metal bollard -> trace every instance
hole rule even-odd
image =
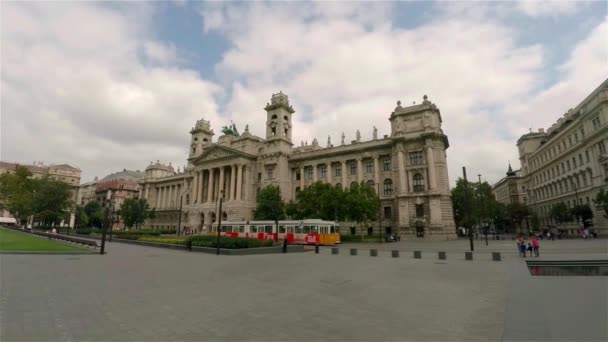
[[[446,253],[445,251],[442,251],[438,252],[438,258],[441,260],[445,260],[446,258]]]
[[[282,252],[283,253],[287,253],[287,248],[288,244],[286,238],[283,243]]]
[[[357,249],[351,248],[350,251],[350,255],[353,256],[357,255]]]
[[[370,252],[370,256],[373,257],[377,257],[378,253],[379,252],[375,249],[371,249]]]
[[[492,260],[495,261],[501,261],[501,254],[498,252],[492,252]]]
[[[189,239],[186,243],[186,247],[188,251],[192,251],[192,241],[190,240]]]
[[[398,258],[399,256],[399,250],[393,250],[392,249],[391,254],[393,258]]]
[[[315,247],[315,253],[318,254],[319,254],[319,244],[316,244]]]
[[[421,259],[421,251],[414,251],[414,258],[417,259]]]
[[[337,247],[332,247],[332,254],[334,255],[338,255],[339,253],[339,248]]]
[[[473,253],[471,252],[465,252],[465,260],[473,260]]]

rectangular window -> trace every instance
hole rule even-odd
[[[574,157],[572,158],[573,168],[576,168],[577,164],[576,163],[576,158]]]
[[[566,162],[568,172],[569,170],[570,172],[571,168],[570,162],[568,159]]]
[[[335,170],[335,176],[337,177],[341,177],[341,174],[342,170],[341,165],[336,165]]]
[[[385,207],[383,208],[384,212],[384,218],[387,219],[391,219],[392,217],[392,208],[390,207]]]
[[[297,171],[296,174],[296,179],[298,182],[301,178],[301,175],[299,171]]]
[[[565,172],[565,168],[564,163],[561,163],[562,174],[563,173]]]
[[[387,158],[383,159],[383,170],[386,171],[390,171],[391,167],[391,162],[390,158]]]
[[[313,178],[313,169],[314,168],[310,167],[306,169],[306,177],[309,181],[310,180]]]
[[[581,127],[580,131],[581,133],[581,138],[584,139],[585,135],[584,127]]]
[[[578,144],[579,139],[578,138],[578,133],[575,132],[574,135],[576,144],[577,142]]]
[[[562,153],[561,152],[561,144],[558,144],[558,152]]]
[[[572,140],[571,136],[568,136],[569,145],[571,148],[572,144]]]
[[[582,154],[579,154],[578,158],[579,156],[579,164],[582,165],[583,163],[583,159]]]
[[[592,124],[594,129],[598,129],[599,128],[601,124],[599,115],[595,117],[592,120]]]
[[[322,178],[326,178],[327,170],[326,166],[321,166],[320,171],[320,177]]]
[[[384,181],[384,195],[392,195],[393,191],[393,185],[391,180],[389,179],[388,179]]]
[[[586,161],[587,163],[590,162],[589,152],[587,149],[585,152]]]
[[[273,174],[274,167],[272,166],[268,166],[267,169],[267,179],[270,180],[274,179]]]
[[[369,160],[367,161],[366,162],[366,173],[368,174],[372,174],[373,172],[373,161]]]
[[[422,204],[416,204],[416,217],[424,217],[424,205]]]
[[[598,146],[598,150],[599,148],[600,153],[605,153],[606,151],[605,145],[603,141],[601,141],[597,144]]]
[[[356,161],[351,161],[350,166],[350,171],[351,175],[356,175],[357,173],[357,165]]]
[[[422,165],[423,161],[423,152],[421,151],[417,151],[415,152],[411,152],[409,153],[410,159],[410,164],[413,165]]]

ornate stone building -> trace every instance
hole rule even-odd
[[[356,182],[365,182],[379,191],[383,227],[386,232],[397,232],[403,236],[437,239],[451,239],[456,237],[449,187],[445,150],[449,147],[448,139],[441,129],[442,120],[439,109],[425,97],[421,104],[405,107],[399,102],[390,115],[391,135],[378,138],[375,126],[372,140],[362,141],[358,131],[356,140],[346,143],[343,136],[339,145],[333,145],[329,138],[324,148],[314,139],[311,145],[303,143],[296,148],[292,141],[294,111],[285,93],[272,94],[271,101],[266,106],[266,139],[251,135],[247,126],[243,135],[221,135],[216,143],[211,142],[214,134],[209,121],[199,120],[190,132],[191,140],[188,164],[181,173],[158,163],[149,165],[141,185],[142,197],[146,198],[158,215],[147,224],[156,228],[177,227],[180,199],[182,203],[182,227],[189,227],[195,231],[205,232],[218,215],[218,198],[222,191],[224,200],[221,215],[224,220],[251,220],[256,203],[256,192],[268,185],[279,185],[284,200],[293,200],[300,190],[318,181],[346,187]],[[341,233],[348,233],[349,224],[344,223]]]
[[[517,170],[513,171],[510,163],[505,177],[492,186],[492,190],[498,203],[502,203],[507,205],[513,203],[527,204],[526,189],[521,172],[521,170]]]
[[[551,207],[561,202],[572,208],[576,204],[589,204],[594,212],[594,227],[602,235],[608,234],[608,220],[604,217],[604,213],[596,208],[593,201],[600,189],[608,189],[608,80],[606,80],[574,108],[570,110],[561,117],[546,131],[542,129],[521,136],[517,142],[529,207],[538,215],[543,228],[555,223],[550,216]],[[569,233],[575,233],[579,225],[574,223],[560,227],[569,230]]]

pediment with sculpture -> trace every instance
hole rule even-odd
[[[194,160],[194,163],[206,162],[216,160],[236,158],[241,157],[249,159],[255,159],[256,157],[252,155],[230,148],[223,146],[213,146],[207,150],[201,155]]]

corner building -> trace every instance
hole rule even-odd
[[[355,140],[345,143],[343,133],[340,144],[333,145],[328,137],[326,147],[321,147],[315,138],[311,145],[305,144],[295,147],[292,141],[294,111],[285,93],[273,94],[266,108],[266,139],[252,135],[246,127],[242,136],[221,135],[216,143],[211,142],[214,134],[209,121],[199,120],[190,132],[191,138],[188,165],[180,172],[159,163],[148,165],[142,183],[142,195],[156,211],[156,218],[147,223],[155,228],[172,228],[178,225],[180,200],[182,204],[181,226],[203,233],[209,231],[209,225],[222,215],[222,220],[237,221],[252,220],[257,191],[269,185],[278,185],[284,200],[294,200],[300,190],[318,181],[345,188],[356,182],[364,182],[379,191],[383,233],[396,232],[405,237],[433,239],[456,239],[446,160],[446,150],[449,146],[448,139],[441,128],[442,121],[439,109],[424,96],[424,101],[418,105],[402,107],[400,101],[390,115],[391,134],[378,139],[375,127],[372,140],[362,142],[359,131]],[[363,229],[354,224],[341,223],[341,234],[367,234],[367,227]],[[222,212],[218,213],[217,203],[221,190],[224,195]]]
[[[522,135],[517,142],[524,185],[526,189],[529,207],[538,215],[543,229],[556,224],[551,217],[551,208],[559,203],[563,203],[570,208],[578,204],[588,204],[594,212],[593,227],[602,237],[608,235],[608,221],[603,212],[594,205],[593,201],[601,189],[608,189],[608,106],[608,78],[580,103],[562,116],[546,130],[542,129]],[[580,225],[577,221],[556,226],[570,234],[575,234]]]

